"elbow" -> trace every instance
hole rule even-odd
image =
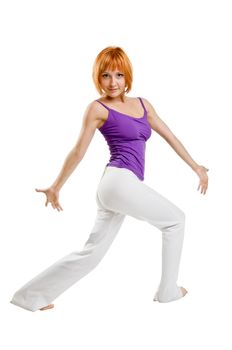
[[[176,143],[177,142],[177,138],[176,137],[173,133],[169,132],[168,134],[163,134],[162,136],[167,143],[172,146],[174,146]]]

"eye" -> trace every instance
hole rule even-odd
[[[104,73],[103,72],[102,77],[105,78],[109,77],[109,74],[108,73]],[[125,75],[121,73],[117,73],[117,76],[120,77],[124,76]]]

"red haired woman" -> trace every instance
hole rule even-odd
[[[96,57],[93,68],[93,81],[101,97],[88,105],[83,118],[83,123],[79,137],[75,145],[68,155],[58,176],[52,185],[45,189],[37,189],[38,192],[43,192],[46,196],[46,206],[50,203],[54,209],[63,210],[59,201],[59,191],[74,170],[83,158],[96,130],[102,134],[108,144],[110,152],[110,158],[104,169],[96,192],[97,214],[91,233],[82,250],[73,252],[59,260],[19,289],[12,298],[11,303],[31,311],[46,310],[55,307],[51,302],[66,290],[96,267],[106,253],[118,232],[126,215],[145,221],[159,229],[162,233],[162,272],[161,279],[153,300],[160,302],[170,302],[181,298],[188,292],[185,288],[177,285],[177,281],[184,236],[185,216],[183,211],[156,191],[144,183],[145,157],[146,142],[150,137],[153,130],[163,137],[175,151],[192,169],[199,177],[199,188],[204,195],[208,186],[207,168],[196,163],[189,154],[182,144],[157,114],[150,102],[146,98],[125,96],[131,90],[133,77],[131,63],[123,48],[113,46],[103,49]]]

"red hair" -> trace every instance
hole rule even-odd
[[[123,72],[125,77],[126,88],[125,92],[127,93],[131,90],[133,77],[133,70],[132,65],[127,55],[124,50],[120,47],[113,46],[109,46],[102,50],[97,56],[94,63],[93,68],[92,77],[96,88],[100,95],[104,94],[103,93],[99,79],[101,74],[108,69],[114,70],[118,69],[118,70]]]

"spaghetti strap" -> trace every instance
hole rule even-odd
[[[112,111],[116,112],[120,114],[123,114],[128,116],[127,114],[119,112],[119,111],[112,109],[111,108],[107,106],[103,103],[100,101],[96,99],[95,101],[96,101],[103,105],[109,112]],[[145,117],[145,115],[147,112],[147,111],[143,102],[143,101],[141,97],[137,97],[140,101],[144,110],[144,115]],[[134,116],[134,119],[142,119],[143,117],[141,118],[135,118]]]
[[[145,107],[143,101],[141,97],[138,97],[143,107],[145,112],[147,112],[146,108]]]
[[[103,105],[106,109],[110,111],[110,108],[108,107],[100,101],[98,100],[94,100],[96,101]]]

